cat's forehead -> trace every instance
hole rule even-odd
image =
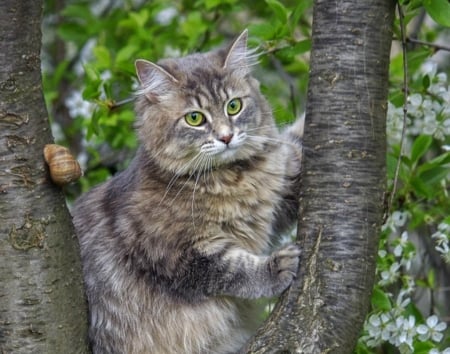
[[[161,66],[178,80],[177,88],[179,94],[186,99],[195,97],[194,102],[203,97],[205,102],[209,100],[209,104],[214,103],[219,104],[224,98],[229,96],[238,89],[243,90],[241,76],[232,73],[232,71],[224,67],[223,62],[219,56],[208,53],[203,54],[194,54],[178,59],[167,59],[157,63]]]
[[[212,79],[210,78],[221,79],[226,74],[223,66],[224,60],[218,51],[212,52],[191,54],[182,58],[164,59],[157,63],[181,82],[186,82],[195,79]]]

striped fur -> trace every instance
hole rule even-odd
[[[156,64],[141,60],[136,63],[137,73],[142,86],[136,95],[137,133],[141,143],[135,158],[126,170],[82,196],[73,209],[74,222],[81,246],[85,283],[90,309],[90,336],[94,353],[235,353],[260,323],[260,307],[253,299],[276,296],[288,287],[296,273],[300,251],[294,244],[272,251],[276,235],[290,227],[297,214],[297,189],[301,158],[301,134],[298,123],[281,134],[275,126],[270,108],[260,92],[258,83],[251,75],[249,66],[253,60],[246,53],[247,32],[244,32],[231,46],[202,54],[194,54],[183,58],[163,60]],[[192,111],[201,112],[205,118],[205,123],[197,127],[189,126],[183,116]],[[243,108],[236,114],[227,114],[227,104],[234,98],[239,98]]]

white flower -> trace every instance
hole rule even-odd
[[[417,93],[416,93],[408,97],[408,100],[411,106],[415,108],[420,107],[420,106],[422,103],[422,95]]]
[[[396,306],[402,310],[403,310],[408,306],[411,301],[411,299],[406,295],[410,295],[409,294],[408,290],[401,290],[398,295],[396,301]],[[406,298],[403,297],[407,296],[406,297]]]
[[[400,264],[401,263],[395,262],[390,266],[389,270],[381,272],[381,279],[379,282],[380,285],[386,285],[391,284],[396,281],[399,277],[399,272]]]
[[[436,75],[437,78],[439,83],[446,84],[447,82],[447,74],[443,72],[441,72]]]
[[[407,220],[408,216],[408,212],[396,211],[393,212],[392,217],[393,222],[396,227],[400,227],[404,226]]]
[[[110,80],[112,78],[112,74],[110,70],[106,70],[104,71],[100,74],[100,78],[104,81]]]
[[[401,236],[398,240],[398,244],[394,249],[394,255],[398,257],[399,257],[402,255],[404,247],[407,245],[408,241],[408,235],[407,231],[404,231],[401,235]]]
[[[169,25],[173,19],[174,18],[178,15],[178,10],[174,7],[167,7],[159,12],[156,17],[156,20],[159,24],[164,25]]]
[[[388,341],[391,336],[391,333],[388,327],[392,320],[387,314],[383,313],[381,315],[377,314],[371,315],[365,324],[365,328],[368,333],[368,335],[364,337],[366,344],[370,347],[376,347],[384,341]]]
[[[421,72],[423,73],[423,76],[428,75],[432,78],[433,77],[434,77],[437,71],[437,63],[431,60],[428,60],[423,64],[421,68]]]
[[[405,225],[407,220],[409,216],[409,212],[398,211],[394,211],[388,218],[386,222],[382,227],[383,231],[389,228],[390,229],[394,232],[398,229],[396,228],[402,227]]]
[[[439,318],[435,315],[431,315],[433,316],[428,317],[426,321],[426,325],[421,324],[417,328],[417,332],[421,341],[425,341],[431,338],[434,342],[440,342],[444,336],[442,332],[447,328],[446,322],[439,322]]]
[[[407,294],[411,294],[415,289],[415,280],[413,277],[409,276],[405,276],[403,279],[403,280],[405,283],[402,291]]]
[[[95,107],[89,102],[83,99],[81,91],[72,91],[70,95],[67,96],[65,103],[69,111],[70,117],[74,118],[78,116],[87,117],[91,115]]]
[[[402,135],[403,121],[403,117],[404,115],[403,111],[403,107],[397,107],[390,102],[388,102],[387,117],[387,124],[386,131],[388,137],[392,143],[398,143],[400,140]]]
[[[433,135],[436,131],[438,127],[438,123],[436,119],[436,115],[434,111],[429,111],[428,113],[427,111],[423,121],[424,125],[423,126],[423,133],[427,135]]]
[[[443,255],[445,256],[450,251],[448,243],[441,243],[441,244],[435,247],[436,251],[437,251]]]
[[[441,223],[438,225],[438,229],[431,237],[436,240],[435,241],[436,245],[435,248],[442,256],[447,263],[450,263],[450,225],[444,222],[445,223]]]
[[[390,328],[392,335],[389,342],[399,348],[403,348],[403,351],[409,351],[413,349],[412,343],[415,335],[416,335],[415,320],[414,316],[409,316],[408,318],[404,317],[400,317],[396,318],[395,323],[390,323]]]
[[[438,225],[438,230],[442,232],[449,232],[450,234],[450,224],[448,224],[444,222]]]

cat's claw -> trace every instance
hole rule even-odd
[[[297,273],[301,250],[296,244],[290,244],[274,252],[269,259],[269,269],[273,280],[272,289],[273,295],[277,295],[284,291],[291,283]]]

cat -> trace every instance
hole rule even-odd
[[[175,59],[163,59],[156,64],[138,59],[135,64],[140,87],[136,94],[136,130],[141,144],[127,169],[81,196],[73,208],[73,219],[80,244],[85,284],[90,313],[90,339],[94,353],[208,353],[236,353],[260,323],[261,312],[260,304],[252,299],[277,296],[289,286],[296,274],[301,251],[295,244],[288,244],[270,253],[278,235],[289,228],[297,217],[298,205],[298,189],[302,151],[300,121],[296,122],[281,134],[276,127],[269,105],[260,92],[258,81],[250,75],[256,54],[247,48],[247,30],[226,47]]]

